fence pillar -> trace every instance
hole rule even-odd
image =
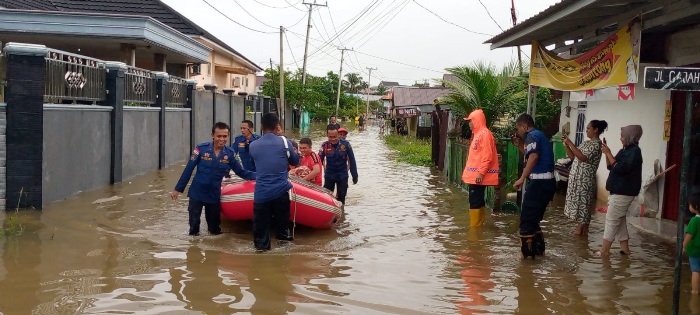
[[[186,101],[185,108],[190,108],[190,148],[194,148],[196,144],[195,133],[195,127],[196,125],[194,93],[196,90],[196,80],[191,79],[186,81],[187,87],[187,97]]]
[[[224,94],[228,95],[229,107],[229,117],[231,126],[231,132],[235,134],[236,127],[234,124],[236,123],[234,119],[233,102],[233,96],[235,92],[235,90],[231,88],[225,88],[222,90]],[[232,145],[234,138],[232,134],[229,138],[229,145]]]
[[[214,121],[210,124],[213,125],[217,122],[216,111],[216,101],[217,103],[216,96],[216,91],[218,87],[217,84],[204,84],[204,89],[211,92],[212,94],[212,119]]]
[[[7,55],[7,86],[5,99],[7,104],[6,144],[7,148],[6,167],[7,190],[6,209],[24,208],[31,207],[41,210],[43,203],[42,193],[43,169],[43,152],[37,145],[43,145],[43,104],[45,89],[45,61],[48,51],[46,46],[14,43],[8,43],[4,50]],[[26,137],[31,136],[31,141]]]
[[[165,147],[166,143],[165,138],[165,132],[166,128],[165,123],[166,119],[166,87],[169,76],[167,72],[156,72],[156,102],[153,106],[160,108],[159,115],[159,161],[159,169],[163,169],[166,165],[165,158]]]
[[[127,69],[126,64],[119,62],[109,62],[105,64],[107,69],[106,82],[106,88],[108,92],[102,105],[113,107],[110,118],[111,143],[110,145],[112,153],[111,155],[110,184],[121,183],[123,176],[123,115],[125,91],[125,73]]]

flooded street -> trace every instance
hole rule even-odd
[[[359,184],[350,185],[344,219],[332,230],[314,230],[297,226],[293,245],[273,243],[272,252],[254,253],[251,222],[223,222],[223,235],[188,237],[186,197],[173,202],[168,196],[182,172],[183,164],[140,176],[122,184],[76,195],[45,207],[43,211],[20,211],[19,216],[24,229],[21,235],[0,239],[0,314],[330,314],[667,314],[671,311],[674,245],[631,228],[631,257],[615,255],[603,260],[593,253],[601,246],[603,215],[596,212],[589,239],[570,236],[574,225],[564,218],[562,207],[550,207],[543,223],[548,243],[546,257],[521,262],[517,237],[517,214],[498,213],[489,217],[481,230],[469,230],[467,193],[448,185],[437,171],[392,161],[393,152],[387,149],[374,126],[361,134],[351,128],[349,138],[358,160]],[[700,313],[700,301],[690,301],[690,271],[685,262],[681,314]],[[323,134],[317,131],[313,135],[315,151],[320,147]]]

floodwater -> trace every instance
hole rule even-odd
[[[548,242],[546,257],[521,261],[517,244],[517,215],[500,213],[490,216],[484,229],[469,229],[467,193],[447,185],[437,171],[394,162],[374,126],[363,133],[352,130],[349,137],[358,158],[360,181],[349,188],[345,217],[334,230],[312,230],[296,226],[296,241],[289,246],[273,242],[273,251],[254,253],[250,222],[223,222],[223,235],[188,237],[186,199],[171,201],[168,196],[184,165],[146,174],[128,182],[95,191],[82,193],[47,206],[43,211],[24,210],[18,214],[23,230],[21,235],[0,239],[0,314],[449,314],[670,314],[673,282],[673,244],[631,229],[632,256],[614,255],[607,260],[595,256],[602,234],[602,214],[597,213],[588,239],[570,236],[573,226],[563,217],[561,206],[549,208],[543,224]],[[681,314],[700,313],[700,301],[690,299],[689,270],[685,263]],[[313,135],[315,148],[320,145],[321,135],[317,130]]]

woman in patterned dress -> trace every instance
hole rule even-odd
[[[596,199],[597,186],[596,175],[601,158],[602,153],[600,136],[608,126],[607,122],[603,120],[593,120],[586,126],[586,136],[590,139],[583,142],[580,146],[576,147],[572,141],[565,136],[562,139],[567,154],[573,161],[568,180],[567,194],[565,200],[565,206],[564,211],[566,216],[579,224],[574,232],[575,235],[587,235],[592,212]]]

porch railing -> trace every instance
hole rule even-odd
[[[125,74],[124,87],[125,92],[124,99],[125,105],[128,106],[146,107],[156,103],[157,92],[156,89],[156,75],[152,71],[134,67],[128,67]]]
[[[65,101],[84,101],[93,103],[104,100],[106,96],[105,82],[106,80],[106,70],[104,62],[88,57],[50,49],[45,59],[46,64],[45,75],[45,89],[44,98],[46,103],[62,103]]]
[[[175,76],[171,76],[167,79],[166,88],[164,92],[166,105],[168,107],[184,107],[187,101],[187,84],[185,79]]]

